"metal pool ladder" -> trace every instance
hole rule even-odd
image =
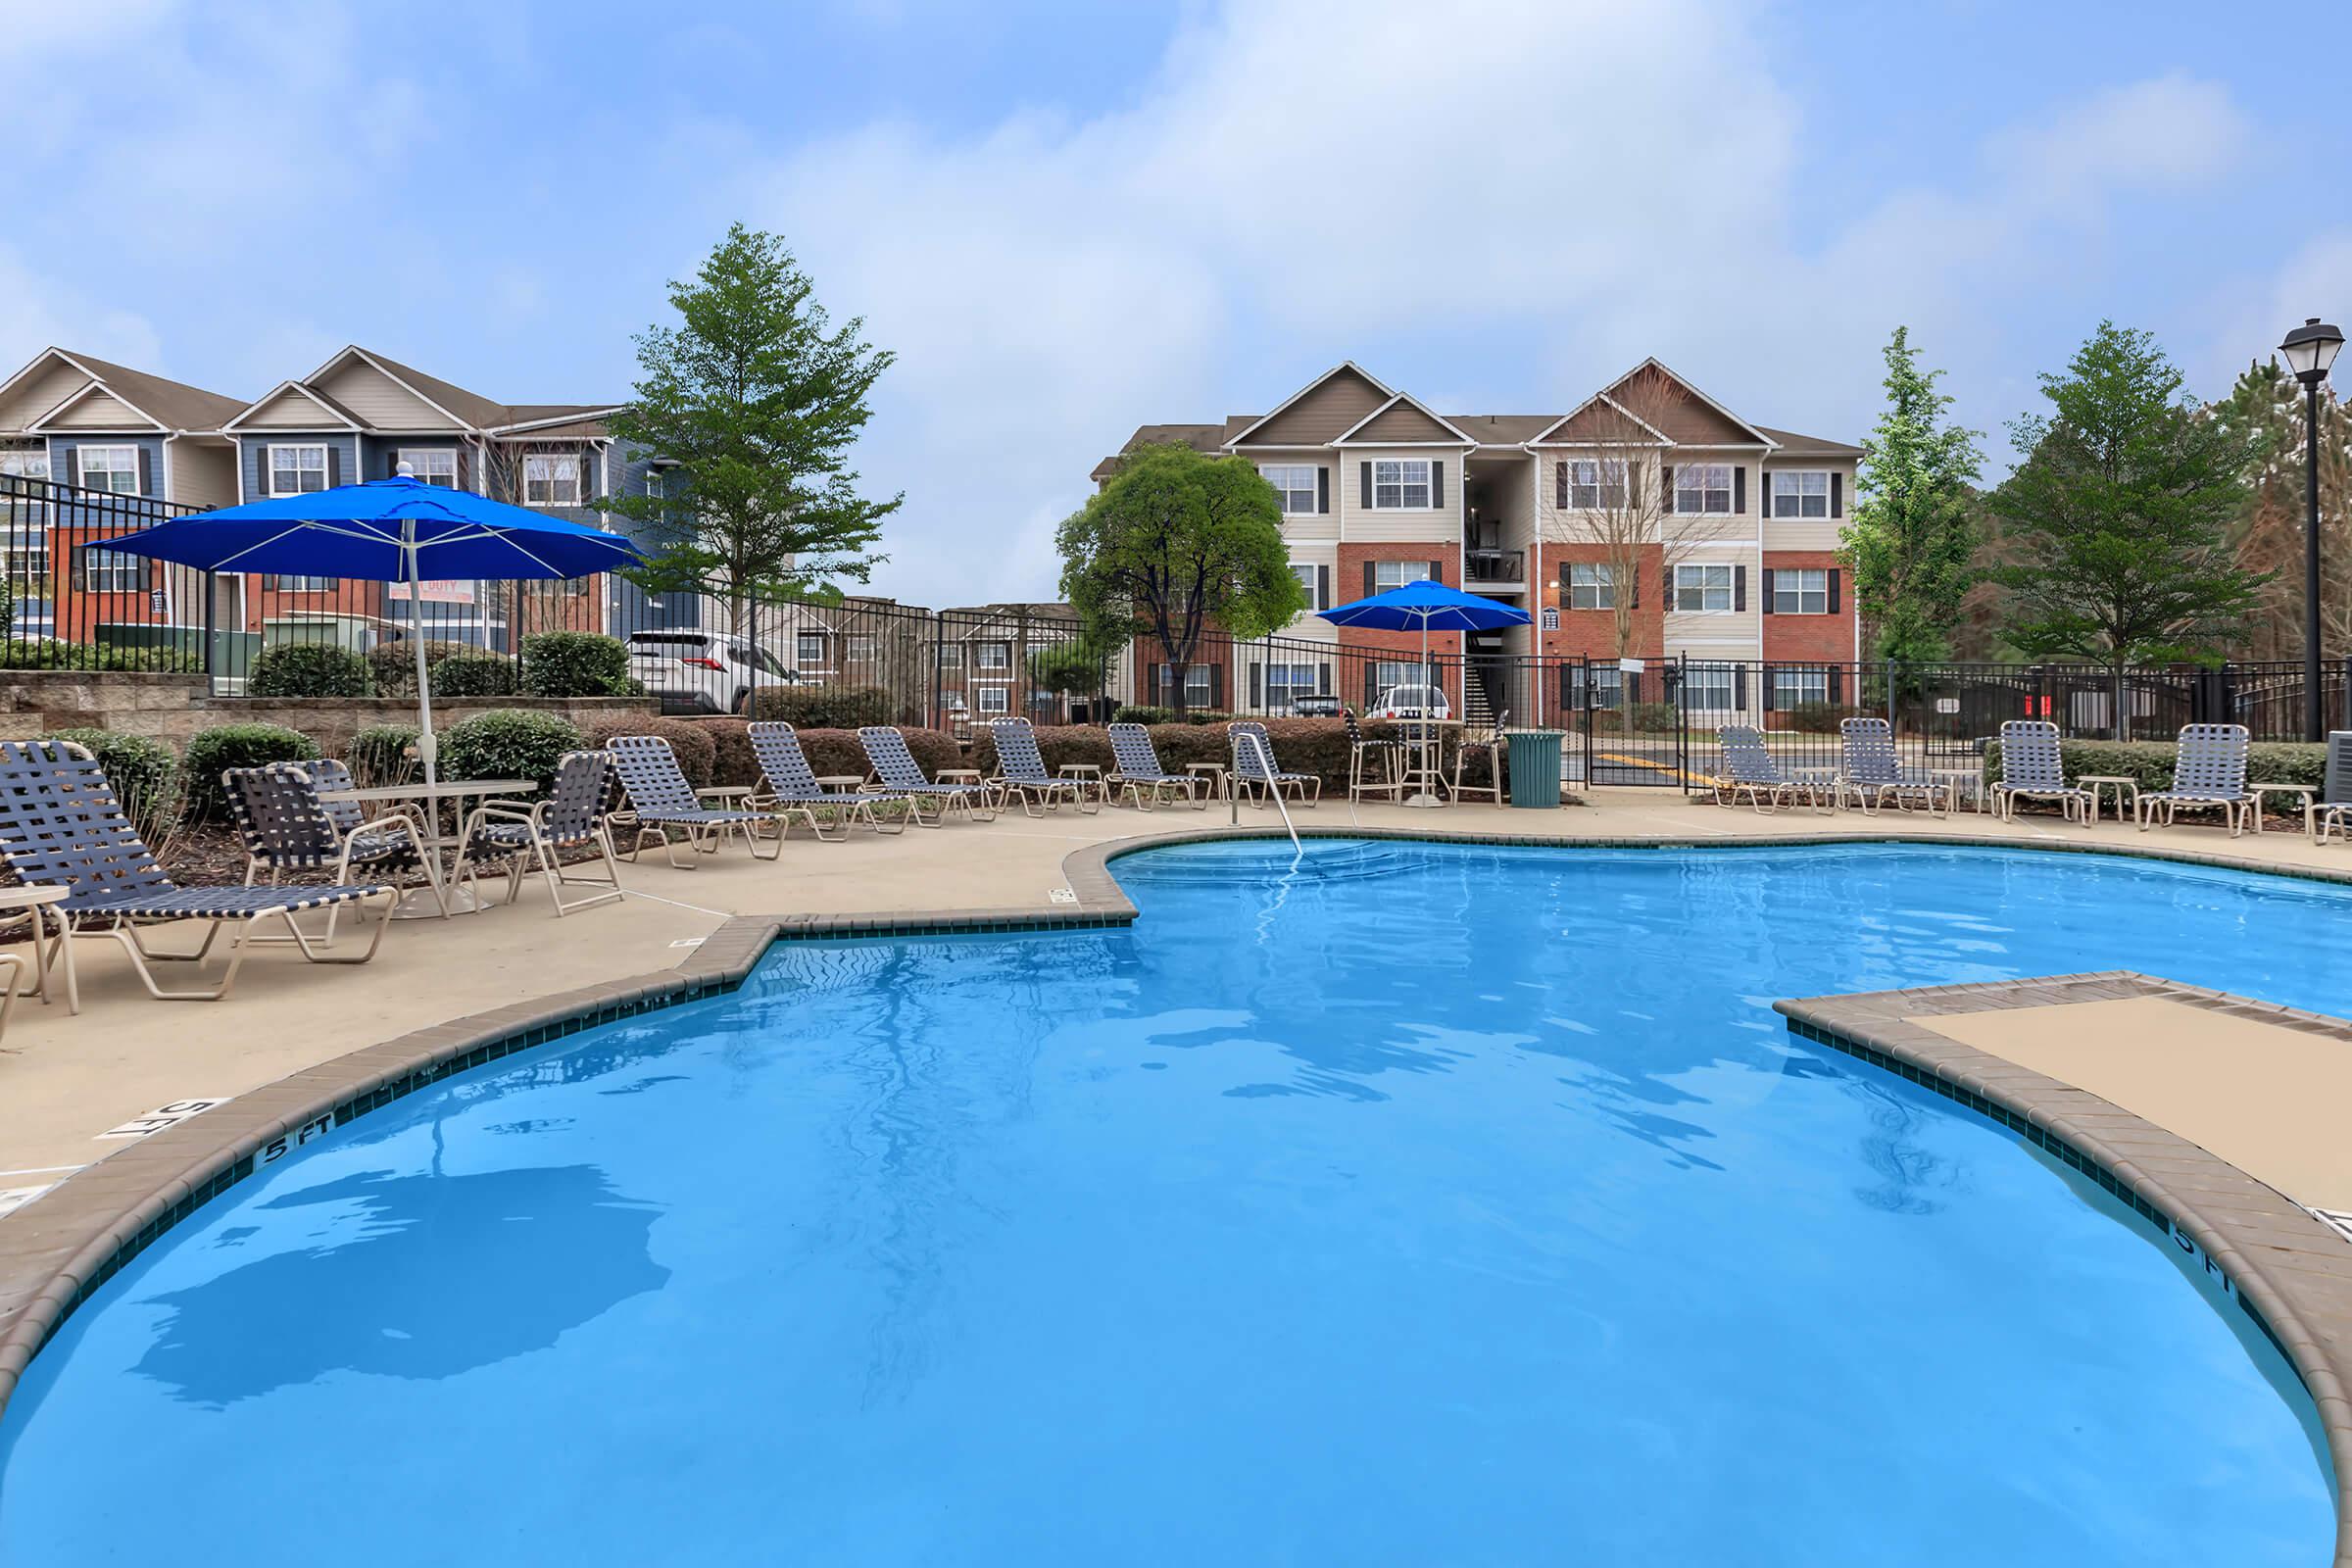
[[[1282,816],[1296,853],[1302,854],[1302,847],[1282,796],[1268,746],[1258,735],[1248,733],[1232,735],[1233,764],[1229,793],[1229,820],[1237,826],[1241,785],[1240,760],[1245,746],[1255,752],[1266,793],[1272,799]]]

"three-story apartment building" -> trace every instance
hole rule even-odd
[[[1428,577],[1527,610],[1529,626],[1430,639],[1452,702],[1469,711],[1491,710],[1528,683],[1480,678],[1507,667],[1590,665],[1602,707],[1663,694],[1631,665],[1684,657],[1692,662],[1694,712],[1775,710],[1835,697],[1829,665],[1857,658],[1857,624],[1836,551],[1861,450],[1850,444],[1755,425],[1652,359],[1563,415],[1445,415],[1348,362],[1326,372],[1264,415],[1234,416],[1217,424],[1143,425],[1126,446],[1172,442],[1251,461],[1278,492],[1292,561],[1316,610]],[[1308,692],[1370,706],[1393,686],[1422,680],[1419,634],[1338,628],[1310,613],[1263,645],[1245,645],[1187,672],[1191,704],[1275,709]],[[1138,654],[1138,700],[1169,701],[1173,674],[1161,649]],[[1115,457],[1094,470],[1099,484],[1115,472]]]

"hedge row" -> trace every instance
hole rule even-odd
[[[2125,742],[2067,740],[2061,742],[2062,770],[2070,781],[2087,774],[2130,777],[2144,791],[2170,788],[2177,759],[2177,745],[2169,742]],[[2247,778],[2252,783],[2297,783],[2319,788],[2324,782],[2326,746],[2314,743],[2255,743],[2249,747]],[[1997,781],[2001,776],[2000,744],[1996,739],[1987,746],[1984,776]]]
[[[1318,775],[1328,789],[1344,789],[1348,775],[1350,746],[1342,719],[1275,718],[1263,720],[1278,768]],[[1226,762],[1230,752],[1224,725],[1184,723],[1152,724],[1147,728],[1162,767],[1178,773],[1193,761]],[[1105,729],[1093,726],[1040,726],[1034,731],[1049,773],[1067,763],[1092,763],[1109,769],[1114,760]],[[984,726],[974,726],[971,765],[993,775],[997,764],[993,734]],[[1361,725],[1367,739],[1394,739],[1395,727],[1383,719]],[[1483,754],[1474,753],[1464,782],[1484,777]],[[1451,768],[1450,744],[1459,734],[1449,728],[1446,767]]]

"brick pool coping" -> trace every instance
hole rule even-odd
[[[0,1412],[31,1360],[80,1302],[172,1227],[260,1168],[365,1114],[496,1059],[601,1024],[733,991],[775,942],[819,938],[1116,928],[1139,913],[1108,869],[1113,859],[1178,844],[1285,837],[1280,828],[1205,826],[1082,846],[1061,862],[1072,902],[1060,906],[731,917],[674,967],[513,1004],[363,1048],[228,1101],[77,1172],[0,1222]],[[2318,1405],[2338,1482],[2338,1565],[2352,1564],[2352,1252],[2338,1235],[2291,1200],[2206,1151],[2093,1095],[1903,1021],[1909,1017],[2151,994],[2352,1041],[2352,1023],[2119,970],[2109,973],[1778,1002],[1792,1030],[1936,1091],[2043,1146],[2151,1219],[2161,1216],[2228,1273],[2241,1305],[2286,1356]],[[1726,834],[1602,837],[1447,832],[1315,824],[1298,828],[1299,837],[1585,849],[1712,850],[1892,843],[2132,857],[2348,885],[2352,872],[2143,845],[1833,829],[1790,835]]]

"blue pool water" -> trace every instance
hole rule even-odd
[[[2238,1311],[2200,1290],[2151,1229],[2005,1133],[1928,1093],[1788,1036],[1768,1002],[1792,995],[2129,965],[2335,1012],[2352,1012],[2351,898],[2329,888],[2123,860],[1908,848],[1570,853],[1317,842],[1298,868],[1261,843],[1165,850],[1116,863],[1144,914],[1132,931],[780,948],[740,994],[586,1034],[397,1103],[233,1190],[126,1268],[39,1355],[0,1428],[0,1562],[378,1565],[1179,1563],[2305,1564],[2326,1561],[2333,1521],[2307,1400]]]

